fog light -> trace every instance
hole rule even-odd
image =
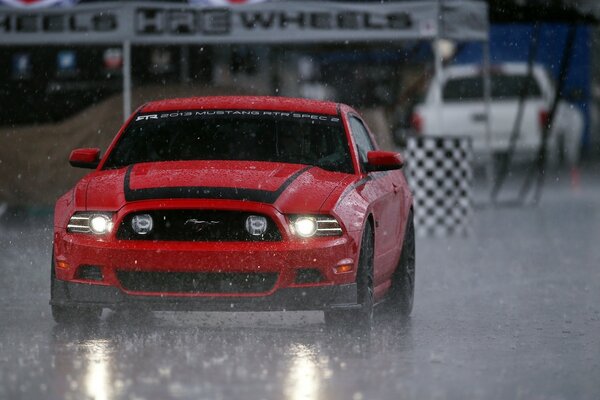
[[[250,235],[255,236],[261,236],[266,232],[267,228],[267,221],[266,217],[262,216],[251,215],[247,217],[245,224],[245,228]]]
[[[135,233],[141,235],[145,235],[151,232],[153,228],[153,220],[150,214],[140,214],[134,216],[131,221],[131,226]]]
[[[90,220],[90,228],[93,233],[100,234],[104,234],[110,232],[112,228],[112,223],[109,217],[105,215],[94,215]]]

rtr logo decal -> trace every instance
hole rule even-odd
[[[14,7],[23,8],[40,8],[54,6],[72,6],[80,0],[0,0],[0,5],[6,5]]]
[[[147,120],[154,119],[158,119],[158,115],[156,114],[148,114],[150,115],[145,115],[137,116],[135,121]]]

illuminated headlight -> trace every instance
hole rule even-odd
[[[247,217],[245,224],[245,228],[248,233],[253,236],[259,236],[263,235],[266,231],[268,226],[266,217],[254,215],[251,215]]]
[[[291,230],[293,234],[305,238],[316,236],[338,236],[342,234],[342,230],[340,224],[335,218],[328,216],[297,216],[291,218]]]
[[[96,234],[104,234],[110,232],[112,228],[112,224],[111,220],[108,216],[104,215],[94,215],[90,220],[90,227],[92,232]]]
[[[294,233],[299,236],[307,238],[308,237],[312,237],[316,232],[317,228],[317,224],[315,218],[311,217],[299,217],[293,221],[292,225]]]
[[[71,233],[90,233],[100,235],[106,234],[111,232],[113,227],[112,217],[112,213],[98,212],[76,212],[71,218],[67,226],[67,231]]]
[[[140,214],[134,216],[131,221],[132,228],[135,233],[141,235],[145,235],[151,232],[153,228],[153,220],[150,214]]]

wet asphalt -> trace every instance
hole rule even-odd
[[[105,311],[98,325],[57,327],[52,320],[48,304],[51,242],[51,218],[42,214],[22,220],[5,215],[0,221],[0,399],[350,399],[354,400],[389,399],[600,399],[600,168],[592,167],[584,174],[580,191],[573,191],[566,180],[551,180],[538,207],[479,207],[474,215],[472,233],[469,237],[421,238],[417,240],[417,285],[414,311],[409,321],[400,321],[378,313],[371,335],[359,335],[352,329],[327,330],[321,313],[116,313]]]

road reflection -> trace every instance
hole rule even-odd
[[[338,383],[346,379],[346,368],[350,366],[369,372],[370,366],[377,357],[411,347],[411,326],[408,321],[401,324],[379,321],[371,332],[357,331],[354,327],[326,328],[320,316],[299,317],[281,316],[184,313],[175,315],[151,314],[111,313],[95,325],[81,326],[54,326],[51,337],[51,351],[55,361],[57,374],[52,391],[56,398],[89,398],[97,400],[138,397],[147,398],[252,398],[259,394],[265,398],[296,400],[319,398],[335,399],[352,398],[354,393],[345,393]]]
[[[312,399],[317,398],[317,394],[320,386],[320,373],[315,354],[315,352],[305,345],[297,343],[290,344],[289,352],[292,358],[290,368],[287,377],[285,387],[285,394],[287,399],[296,400]]]
[[[112,362],[110,348],[110,341],[103,339],[90,339],[82,342],[81,347],[87,351],[86,358],[87,364],[86,369],[85,386],[88,396],[96,400],[108,400],[114,398],[112,391],[113,383],[110,374],[110,367]]]

